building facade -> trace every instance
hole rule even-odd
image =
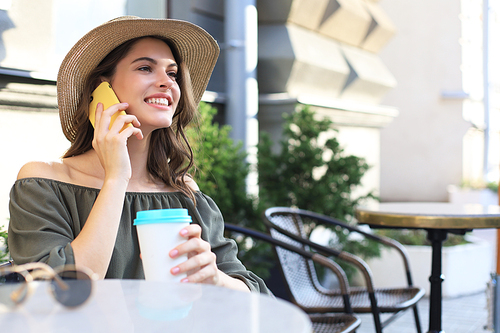
[[[281,133],[282,113],[293,113],[297,104],[310,105],[319,117],[327,117],[334,122],[337,135],[346,152],[364,157],[372,167],[364,178],[362,192],[375,191],[385,200],[445,200],[446,185],[460,182],[462,175],[463,138],[472,126],[462,117],[464,101],[446,97],[448,92],[464,91],[461,74],[461,24],[456,24],[460,13],[460,0],[448,0],[439,5],[427,0],[427,8],[420,2],[410,3],[391,0],[231,0],[112,0],[103,2],[67,0],[0,1],[0,115],[4,120],[0,126],[8,143],[0,148],[5,158],[0,165],[3,176],[0,180],[0,225],[8,219],[8,193],[21,166],[29,160],[53,160],[59,158],[69,146],[61,131],[57,111],[55,84],[58,66],[71,46],[88,30],[112,18],[122,15],[184,19],[198,24],[211,33],[221,46],[221,55],[203,99],[218,106],[220,120],[229,119],[240,108],[231,106],[228,85],[231,73],[226,66],[231,49],[256,47],[254,74],[259,89],[254,89],[255,114],[250,115],[259,131],[268,131],[277,142]],[[255,36],[239,41],[226,38],[229,19],[234,14],[228,8],[242,2],[253,9],[255,15],[245,16],[250,30],[255,28]],[[419,10],[430,16],[421,22],[441,22],[437,30],[433,25],[423,26],[410,16]],[[430,107],[429,96],[422,92],[432,87],[438,96],[431,102],[439,104],[442,111]],[[254,143],[258,134],[255,126],[245,135]],[[422,62],[430,62],[425,72],[420,67]],[[415,142],[426,142],[417,148],[411,144]]]
[[[448,186],[480,187],[489,182],[498,182],[500,145],[499,128],[499,102],[498,37],[500,31],[497,16],[499,1],[448,0],[438,1],[426,0],[415,2],[384,0],[379,3],[398,28],[398,33],[379,54],[398,81],[398,85],[385,96],[383,103],[397,107],[401,114],[381,132],[381,199],[387,201],[445,201],[449,199]],[[483,18],[489,16],[487,30]],[[489,30],[489,38],[485,39],[483,33]],[[486,43],[490,60],[484,52]],[[487,108],[490,116],[485,116]]]
[[[283,122],[282,113],[293,113],[297,104],[310,105],[319,117],[329,117],[335,124],[336,134],[348,153],[364,157],[371,166],[363,181],[363,192],[374,191],[378,194],[380,185],[380,130],[392,121],[398,114],[397,108],[381,103],[385,95],[396,86],[397,81],[380,58],[378,54],[396,33],[396,28],[377,1],[367,0],[284,0],[274,1],[258,0],[253,2],[258,16],[258,60],[256,77],[258,82],[258,130],[268,132],[275,141],[279,141]],[[228,106],[226,93],[228,73],[225,65],[227,48],[232,43],[225,38],[225,28],[227,13],[225,7],[232,1],[216,0],[201,0],[195,1],[173,0],[169,2],[170,17],[188,20],[203,26],[220,42],[222,52],[208,88],[214,101]],[[222,108],[221,113],[226,114],[239,111]]]

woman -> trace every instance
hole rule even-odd
[[[240,290],[268,292],[262,280],[244,268],[236,257],[236,244],[223,237],[223,219],[215,203],[200,192],[195,182],[186,172],[193,166],[193,156],[183,129],[192,119],[217,59],[219,48],[211,36],[202,29],[188,22],[173,20],[142,19],[135,17],[122,17],[103,24],[86,34],[70,51],[62,63],[58,75],[58,102],[63,132],[72,144],[61,161],[52,163],[32,162],[23,166],[11,191],[9,234],[9,248],[16,264],[40,260],[52,266],[75,263],[90,268],[102,278],[144,278],[136,231],[132,224],[138,210],[168,208],[187,208],[194,222],[180,232],[186,241],[168,253],[172,257],[188,254],[189,260],[170,269],[173,275],[188,273],[183,282],[208,283]],[[121,102],[105,109],[100,102],[95,111],[95,130],[89,120],[90,94],[102,82],[109,82]],[[111,124],[111,116],[120,111],[126,111]]]

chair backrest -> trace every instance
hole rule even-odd
[[[274,249],[280,263],[281,270],[285,279],[286,286],[293,302],[301,306],[308,308],[317,306],[315,299],[318,294],[329,292],[320,283],[318,279],[313,261],[279,247]],[[298,235],[307,236],[299,216],[290,211],[275,211],[271,214],[264,214],[270,225],[274,225]],[[305,245],[286,236],[270,226],[269,231],[272,237],[281,241],[303,249],[310,252],[310,249]]]

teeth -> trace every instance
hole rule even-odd
[[[146,103],[151,104],[156,104],[168,106],[169,104],[169,103],[167,98],[151,98],[146,100]]]

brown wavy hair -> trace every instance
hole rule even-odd
[[[182,192],[195,202],[194,192],[185,182],[186,177],[190,177],[188,172],[194,165],[193,152],[183,129],[195,118],[197,106],[193,96],[190,75],[187,67],[180,57],[175,45],[167,39],[155,36],[146,36],[129,40],[111,51],[91,73],[87,79],[77,109],[75,116],[76,137],[68,150],[63,157],[65,158],[82,154],[92,149],[92,142],[94,134],[94,129],[88,118],[89,112],[90,95],[100,82],[100,77],[112,78],[115,73],[117,63],[127,55],[133,46],[141,39],[150,37],[164,41],[170,48],[178,65],[177,82],[180,88],[181,96],[170,127],[154,130],[151,136],[148,153],[147,168],[153,179],[158,180],[178,191]]]

